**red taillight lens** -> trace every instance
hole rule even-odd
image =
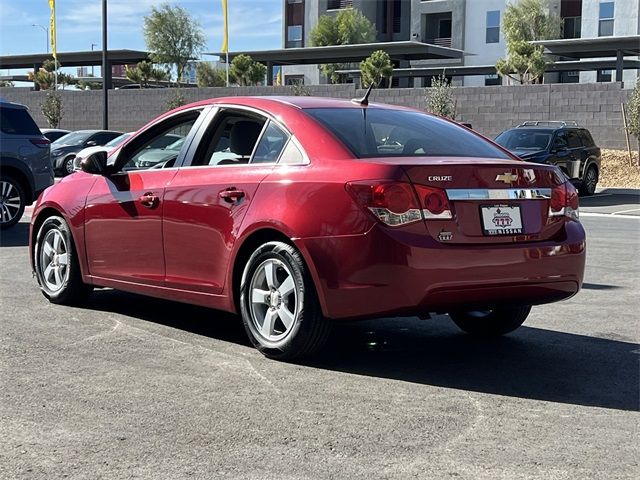
[[[579,204],[578,193],[575,187],[569,182],[565,182],[564,184],[554,187],[552,191],[549,208],[549,217],[566,216],[578,221],[579,213]]]
[[[40,148],[46,148],[50,145],[50,141],[48,139],[44,138],[34,138],[29,141],[34,145]]]
[[[424,208],[423,213],[425,219],[451,219],[452,217],[451,209],[447,195],[445,191],[437,188],[420,185],[416,185],[415,188]]]
[[[420,208],[412,187],[409,183],[401,182],[375,181],[364,181],[360,182],[350,182],[346,184],[346,189],[360,205],[372,212],[376,217],[384,223],[391,226],[398,226],[422,220]]]

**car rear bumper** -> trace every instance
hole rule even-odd
[[[585,260],[585,232],[578,222],[567,222],[564,239],[525,244],[477,245],[448,245],[435,241],[430,237],[375,227],[366,234],[349,236],[299,239],[297,243],[305,250],[310,258],[324,314],[333,319],[367,318],[385,315],[417,315],[429,312],[444,312],[460,309],[479,309],[500,306],[549,303],[571,297],[579,291],[583,279]]]

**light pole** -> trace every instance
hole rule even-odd
[[[49,31],[48,27],[45,27],[39,24],[32,24],[31,26],[40,28],[45,32],[46,36],[46,52],[49,53],[49,44],[50,42]]]
[[[108,59],[107,30],[107,0],[102,0],[102,68],[101,66],[103,83],[103,129],[108,129],[108,90],[111,86],[111,76],[110,67]]]

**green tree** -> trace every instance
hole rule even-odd
[[[45,100],[41,104],[41,110],[44,117],[45,117],[50,128],[58,128],[63,116],[63,105],[61,96],[57,92],[51,91],[46,94]]]
[[[143,32],[147,47],[152,53],[152,57],[155,62],[175,66],[178,87],[182,78],[187,63],[197,57],[204,48],[206,39],[199,22],[190,15],[186,10],[179,6],[171,6],[167,3],[163,3],[158,7],[152,6],[150,15],[145,16]]]
[[[391,79],[393,71],[393,67],[390,56],[384,50],[377,50],[370,55],[367,59],[363,60],[360,64],[361,77],[363,86],[367,87],[373,83],[377,88],[384,79]]]
[[[197,87],[221,87],[226,85],[226,75],[225,71],[214,67],[210,62],[201,62],[197,64],[196,73]]]
[[[140,70],[136,67],[131,67],[127,64],[125,67],[125,77],[133,83],[142,85],[142,78]]]
[[[433,78],[431,87],[426,89],[426,96],[427,110],[434,114],[452,119],[455,119],[456,115],[456,105],[453,96],[453,90],[450,83],[443,73],[439,77]]]
[[[535,83],[541,83],[546,66],[543,47],[538,45],[531,45],[529,41],[545,40],[559,37],[561,20],[558,15],[551,13],[548,0],[520,0],[516,3],[508,4],[503,16],[502,27],[506,42],[507,57],[499,59],[496,63],[497,72],[522,84]]]
[[[154,67],[151,72],[151,76],[150,77],[155,83],[157,86],[160,82],[167,81],[171,78],[170,77],[169,72],[158,67]]]
[[[630,134],[635,137],[638,143],[638,164],[640,164],[640,78],[636,80],[636,84],[626,105],[627,119],[627,129]]]
[[[102,82],[79,79],[76,84],[77,87],[82,90],[101,90],[102,88]],[[93,75],[88,75],[89,77],[93,77]]]
[[[256,62],[248,55],[241,54],[235,57],[231,63],[230,70],[230,75],[237,84],[241,86],[247,86],[256,84],[264,80],[266,72],[266,66],[258,62]]]
[[[0,87],[14,87],[14,86],[13,82],[5,80],[0,80]]]
[[[352,9],[343,9],[335,17],[326,15],[319,18],[318,22],[310,33],[311,46],[324,46],[354,44],[370,43],[376,40],[376,32],[375,27],[360,11]],[[343,69],[346,64],[327,64],[321,66],[321,71],[329,78],[332,83],[338,83],[340,80],[337,70]]]

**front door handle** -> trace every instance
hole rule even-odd
[[[221,198],[230,203],[238,202],[240,200],[245,197],[245,192],[241,190],[238,190],[232,187],[232,188],[224,190],[218,193]]]
[[[151,192],[147,192],[139,198],[139,201],[144,207],[149,208],[153,208],[157,206],[159,202],[159,198]]]

